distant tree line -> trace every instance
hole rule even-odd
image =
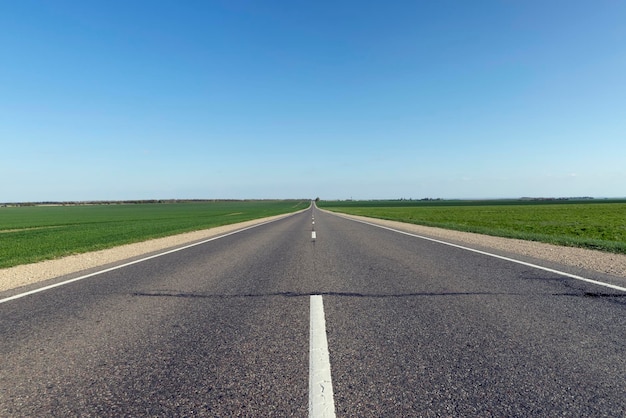
[[[594,200],[594,198],[592,197],[560,197],[556,198],[550,197],[523,197],[519,199],[521,200],[540,201],[552,201],[557,200],[555,201],[570,200]]]
[[[212,202],[238,202],[251,201],[274,200],[303,200],[301,199],[149,199],[145,200],[101,200],[79,201],[51,201],[29,202],[12,202],[0,203],[0,207],[17,207],[40,206],[69,206],[92,205],[110,205],[133,204],[162,204],[185,203]]]

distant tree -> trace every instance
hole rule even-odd
[[[316,197],[315,201],[318,202],[320,201],[320,198],[318,197]]]

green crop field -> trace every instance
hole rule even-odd
[[[0,268],[101,249],[138,241],[245,221],[305,209],[310,205],[310,201],[288,200],[264,201],[229,201],[173,203],[46,206],[0,207]]]
[[[618,253],[626,253],[626,200],[560,200],[540,201],[510,200],[486,201],[323,201],[318,203],[319,207],[339,212],[457,230],[552,243],[560,245],[583,247]]]

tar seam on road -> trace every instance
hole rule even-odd
[[[112,271],[143,262],[152,259],[187,249],[196,246],[200,245],[222,238],[232,235],[251,229],[284,219],[295,214],[295,213],[280,218],[243,228],[238,230],[214,237],[198,242],[146,257],[123,264],[71,279],[22,293],[5,298],[0,300],[0,304],[30,295],[48,290],[88,278]]]
[[[342,218],[387,230],[414,237],[450,246],[488,256],[527,266],[549,272],[557,274],[596,285],[610,288],[619,291],[626,292],[626,288],[619,286],[590,279],[580,276],[542,266],[507,257],[471,248],[456,244],[407,232],[376,224],[356,219],[345,217]]]
[[[325,323],[325,318],[323,306],[323,299],[321,295],[310,295],[310,338],[309,361],[309,417],[318,418],[335,417],[335,410],[328,348]]]

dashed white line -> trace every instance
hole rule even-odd
[[[334,397],[332,384],[330,364],[325,323],[325,317],[323,305],[323,300],[321,295],[312,295],[310,298],[310,339],[309,362],[309,417],[315,418],[322,417],[335,417]]]
[[[316,238],[316,231],[312,231],[311,236],[312,240],[315,240]]]

